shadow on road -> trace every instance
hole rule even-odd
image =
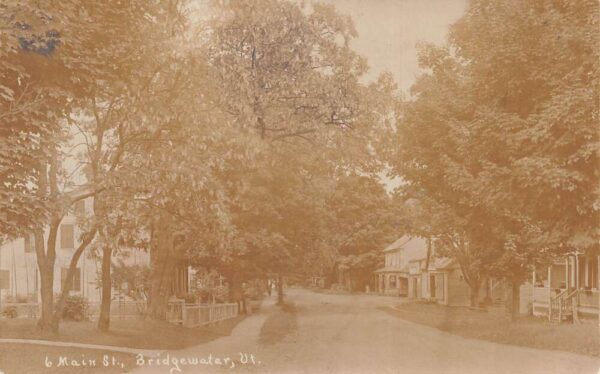
[[[287,335],[297,330],[298,322],[297,316],[298,312],[296,306],[292,303],[286,303],[268,316],[263,325],[260,331],[259,344],[270,345],[277,343],[284,339]]]

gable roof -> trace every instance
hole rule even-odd
[[[388,252],[400,249],[405,244],[409,241],[410,241],[410,237],[404,236],[399,239],[398,239],[383,250],[384,252]]]
[[[401,251],[402,253],[403,262],[407,263],[412,260],[426,258],[427,254],[427,241],[420,237],[403,236],[387,247],[382,251],[386,252],[397,252]]]

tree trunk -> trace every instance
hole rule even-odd
[[[237,303],[239,308],[240,313],[247,313],[246,303],[245,301],[244,294],[241,283],[239,278],[235,274],[230,276],[229,276],[227,280],[228,284],[228,298],[229,302],[233,303]]]
[[[108,331],[110,326],[110,314],[112,291],[111,266],[112,252],[112,248],[106,244],[103,248],[101,283],[102,284],[101,303],[100,312],[97,326],[100,331]]]
[[[512,281],[511,303],[511,320],[514,321],[518,320],[520,316],[520,287],[521,283],[516,281]]]
[[[97,231],[96,227],[93,227],[91,231],[84,235],[83,240],[75,251],[71,259],[67,273],[61,287],[61,294],[57,303],[52,320],[52,326],[55,331],[58,332],[59,323],[61,318],[66,300],[72,288],[73,279],[75,274],[79,260],[84,251],[93,240]]]
[[[480,282],[479,279],[475,280],[472,279],[469,285],[470,291],[470,307],[473,308],[477,308],[479,303]]]
[[[57,332],[53,327],[53,307],[54,301],[53,296],[53,287],[54,277],[53,266],[48,268],[39,264],[40,276],[41,309],[41,315],[37,325],[43,332]]]
[[[57,231],[61,220],[58,218],[54,218],[51,223],[49,231],[49,236],[47,242],[47,251],[44,242],[44,230],[40,228],[35,231],[34,236],[37,261],[40,274],[41,313],[40,319],[38,321],[38,328],[44,332],[50,332],[54,333],[58,332],[58,326],[53,325],[54,301],[54,294],[53,290],[54,278],[55,250]]]
[[[277,277],[277,292],[278,290],[277,297],[277,305],[283,305],[284,303],[283,281],[283,278],[281,274],[279,273]]]
[[[154,319],[165,320],[168,306],[168,301],[171,295],[171,288],[175,267],[174,238],[173,231],[172,218],[168,213],[161,212],[159,220],[153,233],[151,252],[151,285],[147,315],[146,316]]]

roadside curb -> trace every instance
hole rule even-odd
[[[0,340],[0,344],[5,343],[22,344],[41,345],[59,347],[65,347],[90,349],[136,354],[141,354],[148,357],[154,357],[159,355],[165,350],[156,350],[138,349],[134,348],[103,345],[89,344],[69,342],[61,342],[45,340],[19,339],[12,339],[2,338]]]

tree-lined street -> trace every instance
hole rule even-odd
[[[306,1],[284,0],[38,0],[2,0],[0,4],[0,338],[58,341],[76,344],[120,345],[126,361],[128,349],[177,350],[174,354],[242,355],[244,370],[278,373],[451,372],[587,372],[597,365],[600,312],[600,11],[598,0],[428,0],[376,1],[342,0]],[[23,362],[38,370],[39,362],[13,354],[10,371]],[[142,364],[138,371],[165,369]],[[43,347],[34,348],[32,356],[44,355]]]
[[[562,373],[586,373],[595,374],[600,367],[600,359],[569,353],[548,351],[500,344],[464,338],[403,320],[385,311],[401,302],[396,298],[368,295],[339,295],[323,294],[301,289],[289,289],[287,298],[295,305],[296,314],[292,317],[297,321],[281,327],[291,329],[285,332],[282,340],[272,344],[260,343],[260,332],[264,323],[276,311],[272,300],[265,301],[265,307],[256,315],[249,317],[233,330],[231,336],[221,338],[211,343],[169,353],[174,357],[207,357],[210,353],[215,357],[233,357],[239,360],[239,352],[253,354],[261,363],[257,365],[239,365],[235,370],[254,373],[450,373],[492,373],[496,374],[523,373],[555,374]],[[186,368],[182,365],[183,372],[212,372],[206,365],[192,366]],[[152,370],[146,366],[133,373],[166,373],[165,367],[158,367]],[[226,372],[230,369],[223,369],[215,372]]]

